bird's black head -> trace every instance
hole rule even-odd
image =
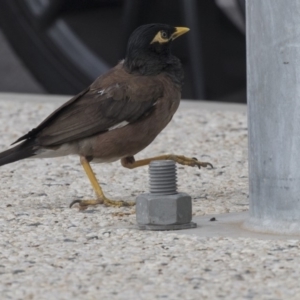
[[[175,61],[179,63],[177,58],[171,55],[170,47],[173,40],[190,30],[184,27],[175,27],[163,24],[146,24],[148,25],[143,25],[137,28],[131,35],[128,42],[126,55],[124,63],[129,72],[137,72],[144,75],[154,75],[159,73]]]

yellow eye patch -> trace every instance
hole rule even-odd
[[[167,35],[165,31],[159,31],[155,36],[151,42],[150,44],[157,42],[160,43],[165,43],[169,41],[169,37],[168,39]],[[162,36],[167,36],[165,37]]]
[[[168,34],[163,30],[159,31],[155,36],[151,42],[150,44],[157,42],[161,44],[163,43],[167,43],[168,41],[173,40],[189,31],[190,29],[186,27],[175,27],[175,31],[172,35],[168,37]]]

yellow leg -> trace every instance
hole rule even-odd
[[[70,209],[74,204],[78,203],[80,207],[80,210],[85,210],[88,206],[93,205],[104,204],[108,206],[118,206],[116,207],[125,206],[132,206],[135,204],[134,202],[116,201],[108,199],[104,194],[102,189],[96,178],[94,173],[90,165],[88,160],[85,157],[81,156],[80,161],[87,175],[96,194],[97,198],[98,199],[92,200],[74,200],[70,205]]]
[[[103,198],[105,197],[101,187],[100,186],[90,165],[88,161],[85,157],[80,157],[80,161],[86,173],[87,177],[88,177],[93,188],[98,198]]]
[[[198,168],[211,166],[209,167],[213,168],[213,166],[211,163],[198,161],[196,158],[189,158],[181,155],[167,154],[163,155],[145,159],[136,161],[135,162],[134,157],[126,157],[121,159],[121,164],[125,167],[131,169],[133,169],[142,166],[149,165],[151,161],[160,160],[172,160],[179,164],[184,165],[190,166],[192,167],[197,166]]]

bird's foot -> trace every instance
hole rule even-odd
[[[103,204],[107,206],[120,207],[125,207],[134,206],[135,204],[136,203],[132,201],[126,202],[128,201],[117,200],[119,201],[114,200],[111,200],[105,197],[103,201]]]
[[[187,157],[180,155],[170,155],[170,159],[174,160],[177,164],[178,163],[182,165],[185,165],[193,167],[197,166],[200,170],[201,167],[205,167],[205,168],[209,166],[211,168],[213,168],[213,166],[212,164],[208,162],[204,162],[198,161],[198,159],[194,157],[192,158]]]
[[[79,210],[84,210],[88,208],[88,206],[95,206],[101,204],[103,204],[107,206],[118,207],[126,206],[126,207],[135,205],[135,202],[118,201],[107,199],[109,198],[104,197],[102,198],[95,199],[89,200],[73,200],[69,207],[71,208],[74,204],[78,204],[79,206]]]
[[[202,162],[197,160],[197,158],[192,158],[186,157],[182,155],[168,154],[164,154],[166,155],[162,155],[141,160],[135,161],[133,156],[121,158],[121,165],[127,168],[132,169],[143,166],[148,165],[153,161],[160,160],[172,160],[182,165],[185,165],[193,167],[196,166],[199,168],[204,167],[208,167],[213,168],[212,164],[208,162]]]

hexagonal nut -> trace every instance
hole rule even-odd
[[[143,225],[162,225],[181,224],[185,224],[191,222],[192,216],[192,203],[191,198],[188,194],[184,193],[179,193],[172,195],[158,195],[147,193],[138,196],[136,200],[136,219],[138,224]]]

